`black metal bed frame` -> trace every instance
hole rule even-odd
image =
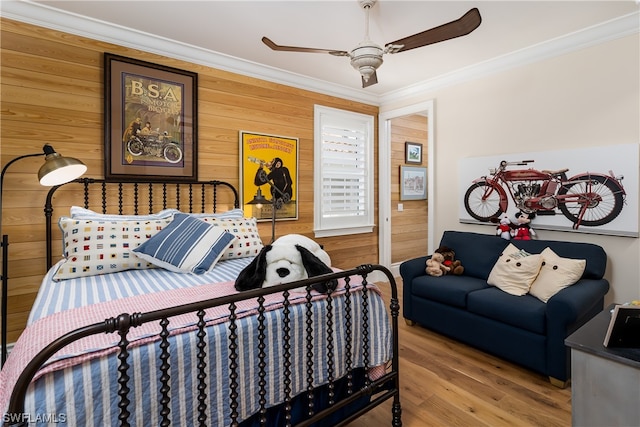
[[[308,426],[320,421],[364,397],[368,397],[368,403],[359,407],[336,425],[345,425],[387,400],[392,399],[391,426],[398,427],[402,425],[399,393],[398,326],[399,304],[395,280],[390,271],[381,265],[362,265],[351,270],[336,272],[299,281],[145,313],[123,313],[99,323],[81,327],[60,337],[40,352],[21,373],[11,396],[8,414],[25,414],[24,402],[29,384],[42,365],[59,350],[74,341],[95,334],[115,332],[119,333],[117,375],[120,425],[129,426],[130,408],[132,403],[128,398],[130,365],[127,334],[132,329],[149,322],[158,322],[161,327],[160,340],[160,378],[162,386],[159,395],[161,426],[169,426],[171,406],[169,352],[169,317],[192,312],[197,318],[197,361],[199,377],[198,394],[198,421],[200,426],[207,426],[206,399],[206,334],[205,309],[218,306],[227,306],[229,311],[229,337],[230,383],[229,398],[233,426],[238,425],[238,383],[233,379],[239,376],[238,364],[234,362],[237,357],[238,344],[236,306],[239,301],[256,298],[258,302],[259,358],[258,389],[260,398],[259,425],[267,425],[266,388],[266,352],[267,344],[264,321],[264,295],[283,294],[283,344],[285,362],[283,383],[285,387],[284,418],[291,420],[291,384],[291,369],[286,367],[296,363],[305,363],[308,386],[305,393],[308,399],[306,419],[296,426]],[[313,353],[324,349],[314,349],[313,339],[306,339],[305,360],[291,361],[289,291],[295,288],[307,287],[305,319],[307,331],[319,326],[332,331],[334,320],[334,312],[331,295],[327,296],[325,304],[327,323],[323,325],[313,325],[311,297],[312,285],[332,279],[344,279],[347,291],[345,300],[346,312],[350,313],[349,288],[352,276],[362,276],[363,320],[369,317],[367,276],[374,271],[382,272],[388,280],[390,288],[389,310],[391,315],[392,339],[392,359],[390,367],[382,377],[372,380],[366,374],[363,386],[358,388],[353,385],[352,355],[350,351],[351,330],[347,327],[347,377],[347,398],[335,401],[334,387],[339,378],[333,378],[334,362],[330,356],[327,361],[329,402],[327,408],[314,408],[313,371]],[[150,192],[144,199],[148,202],[150,213],[157,205],[153,200],[152,191],[159,183],[114,183],[90,179],[73,181],[84,185],[85,208],[90,206],[90,184],[99,184],[101,188],[100,196],[103,213],[107,213],[106,198],[108,185],[118,185],[118,212],[123,215],[123,206],[131,206],[124,202],[123,185],[133,185],[133,212],[137,215],[140,199],[139,186],[147,184]],[[230,188],[234,195],[234,206],[238,206],[238,193],[232,185],[221,181],[174,183],[179,196],[181,186],[188,188],[188,211],[193,212],[194,188],[201,192],[200,205],[204,212],[208,187],[212,189],[211,199],[215,210],[218,185]],[[46,199],[45,212],[47,219],[47,264],[51,267],[51,220],[53,212],[52,199],[59,186],[51,189]],[[364,320],[362,330],[364,349],[368,348],[369,326]],[[162,209],[167,208],[167,184],[159,184],[162,189]],[[343,344],[334,341],[329,332],[327,349]],[[12,421],[12,425],[27,425],[28,418],[21,422]],[[345,321],[351,326],[351,319],[347,313]],[[370,366],[363,366],[366,373]],[[365,364],[369,357],[365,353]]]
[[[101,179],[81,178],[70,182],[52,187],[47,194],[44,209],[46,221],[46,253],[47,269],[52,267],[53,214],[54,210],[53,203],[54,195],[60,188],[76,184],[82,184],[83,202],[85,208],[100,209],[101,213],[130,214],[137,215],[143,213],[143,203],[146,202],[146,212],[150,214],[159,209],[176,208],[188,213],[205,212],[208,206],[212,208],[212,212],[217,212],[218,202],[218,187],[225,187],[232,192],[234,208],[239,208],[239,196],[235,187],[228,182],[215,180],[209,181],[180,182],[136,181],[108,181]],[[117,211],[106,204],[110,194],[118,199]],[[174,196],[173,203],[169,203],[169,196]],[[93,185],[98,185],[98,191],[93,191]],[[109,188],[114,188],[113,194],[109,193]],[[142,192],[146,187],[146,193]]]

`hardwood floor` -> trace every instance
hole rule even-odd
[[[508,426],[571,426],[571,391],[570,386],[565,389],[556,388],[543,376],[450,339],[419,326],[409,326],[405,324],[401,310],[399,338],[401,399],[403,427],[441,426],[489,426],[493,427]],[[391,424],[391,402],[389,401],[348,425],[352,427],[377,427]],[[380,286],[388,302],[388,286]],[[402,284],[398,278],[399,293]]]

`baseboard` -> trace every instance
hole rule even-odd
[[[387,276],[381,271],[375,270],[370,274],[368,276],[368,281],[373,282],[388,282]],[[389,270],[397,281],[399,277],[399,267],[400,263],[392,264]]]
[[[389,269],[393,275],[396,279],[400,277],[400,273],[399,270],[401,262],[396,262],[398,263],[392,263]]]
[[[14,347],[15,343],[9,343],[7,346],[7,354],[10,354],[12,350]]]

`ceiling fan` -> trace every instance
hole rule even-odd
[[[365,11],[365,38],[351,51],[323,49],[278,45],[265,36],[261,40],[272,50],[279,51],[317,53],[326,53],[336,56],[346,56],[350,58],[352,66],[360,72],[363,89],[378,82],[376,71],[383,62],[383,55],[398,53],[451,39],[469,34],[481,24],[481,17],[478,8],[471,9],[458,19],[450,22],[386,44],[383,49],[369,38],[369,11],[377,0],[359,0],[360,5]]]

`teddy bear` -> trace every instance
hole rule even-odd
[[[441,276],[449,272],[450,268],[443,265],[444,260],[444,256],[439,253],[435,252],[426,262],[426,268],[425,272],[429,275],[437,277]]]
[[[444,259],[443,264],[450,269],[446,274],[462,275],[464,271],[461,261],[455,259],[455,251],[448,247],[444,246],[440,246],[435,252],[443,255]]]

